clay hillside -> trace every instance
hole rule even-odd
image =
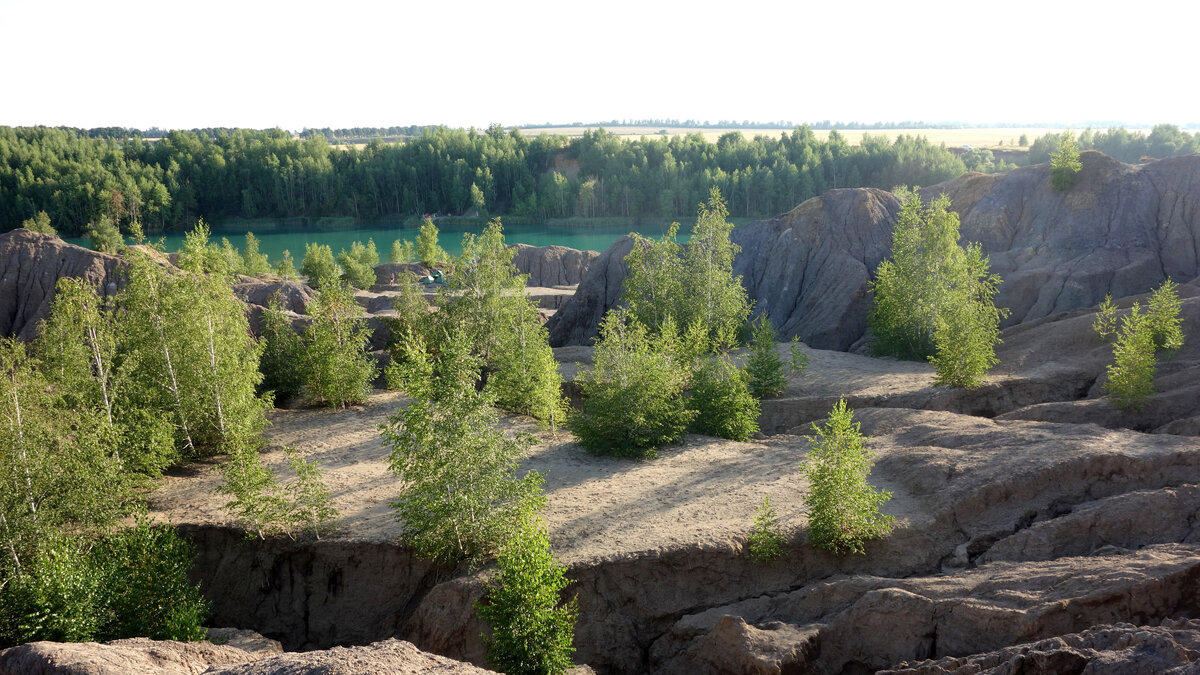
[[[987,384],[969,391],[932,385],[933,366],[861,354],[869,302],[865,283],[887,252],[899,203],[891,193],[872,189],[833,190],[773,219],[736,228],[732,237],[743,247],[734,265],[759,310],[802,341],[809,367],[790,376],[785,394],[763,401],[760,436],[744,443],[692,435],[646,462],[590,456],[567,431],[539,431],[527,417],[505,417],[505,428],[534,432],[539,440],[522,467],[543,472],[548,506],[543,513],[557,557],[567,565],[579,606],[574,661],[598,673],[1193,673],[1200,665],[1200,182],[1200,155],[1129,166],[1089,151],[1074,188],[1051,191],[1045,164],[996,175],[971,174],[921,191],[924,198],[946,193],[962,218],[962,240],[980,242],[1003,282],[996,304],[1011,309]],[[260,648],[261,637],[245,638],[248,656],[192,645],[121,644],[89,647],[29,645],[0,653],[0,672],[59,672],[44,664],[123,658],[142,672],[403,672],[470,672],[486,663],[475,606],[493,569],[445,569],[418,558],[396,542],[404,530],[389,506],[400,490],[377,429],[406,398],[380,390],[366,404],[341,411],[299,408],[272,410],[264,459],[274,471],[287,472],[286,445],[322,465],[342,517],[340,529],[321,540],[248,540],[222,508],[218,457],[171,471],[149,496],[154,517],[176,524],[198,547],[193,575],[213,604],[212,625],[252,630],[281,644]],[[870,482],[893,493],[883,510],[897,519],[889,537],[867,543],[864,555],[835,556],[810,546],[799,464],[809,451],[810,422],[824,418],[839,398],[847,399],[876,459]],[[590,339],[604,310],[618,302],[629,238],[594,258],[559,250],[521,252],[524,271],[541,270],[529,289],[548,317],[561,371],[568,381],[592,358]],[[1113,345],[1098,341],[1092,328],[1099,302],[1110,293],[1123,313],[1169,276],[1179,284],[1184,345],[1157,367],[1156,392],[1139,412],[1118,409],[1104,392]],[[8,332],[25,335],[58,274],[84,274],[106,285],[117,262],[37,234],[0,234],[0,280],[7,292],[0,315]],[[763,495],[770,495],[788,537],[783,558],[764,565],[746,558],[747,536]],[[303,322],[310,291],[299,283],[247,279],[237,288],[252,313],[272,291],[283,287],[295,322]],[[357,296],[383,347],[393,272],[380,267],[377,287]],[[168,651],[208,649],[185,666],[165,665]]]

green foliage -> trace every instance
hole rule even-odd
[[[146,516],[138,516],[135,525],[106,536],[97,545],[94,551],[95,564],[103,573],[104,603],[113,620],[103,628],[100,639],[115,639],[143,637],[159,640],[196,641],[205,639],[207,632],[203,625],[209,614],[209,604],[203,597],[198,586],[191,583],[187,574],[195,559],[194,548],[170,526],[154,526]]]
[[[994,346],[999,340],[999,321],[1008,311],[994,307],[993,299],[1000,281],[999,276],[989,273],[989,263],[977,243],[964,248],[958,244],[959,221],[957,214],[949,210],[950,200],[943,195],[924,208],[917,193],[901,189],[898,193],[903,203],[893,233],[892,258],[881,263],[871,284],[875,299],[868,317],[872,353],[916,360],[930,359],[937,367],[936,382],[956,386],[976,386],[995,362]]]
[[[518,465],[533,441],[527,437],[510,438],[497,428],[498,418],[489,393],[476,390],[481,363],[462,334],[453,334],[445,337],[436,365],[423,349],[410,349],[409,365],[402,386],[413,399],[407,407],[396,410],[382,430],[385,445],[390,446],[389,465],[402,480],[405,490],[392,505],[404,525],[403,538],[422,557],[448,563],[465,559],[477,561],[511,538],[523,515],[545,504],[540,492],[542,476],[532,471],[517,479]]]
[[[431,267],[438,263],[447,261],[450,257],[438,244],[438,229],[432,220],[427,217],[419,229],[416,244],[416,248],[418,260],[427,267]]]
[[[124,247],[124,241],[116,224],[106,215],[101,215],[97,221],[88,224],[85,235],[91,240],[93,249],[100,252],[109,253],[119,253]]]
[[[124,329],[123,348],[130,363],[134,363],[120,401],[122,407],[159,410],[163,419],[174,425],[176,444],[183,456],[209,455],[257,436],[265,424],[264,410],[270,403],[254,395],[262,377],[258,367],[260,344],[252,337],[243,304],[219,276],[192,273],[170,274],[143,254],[130,256],[129,280],[118,301],[120,311],[115,323]]]
[[[230,264],[230,257],[227,251],[210,242],[211,234],[209,226],[201,219],[193,229],[186,233],[177,258],[177,264],[182,269],[197,273],[211,273],[225,275],[233,274],[235,270]]]
[[[294,264],[294,260],[292,255],[289,250],[284,250],[280,261],[276,267],[276,273],[286,280],[296,280],[297,274]]]
[[[577,379],[584,397],[583,409],[572,419],[572,427],[582,446],[593,453],[630,457],[654,457],[658,447],[681,441],[695,414],[686,405],[683,395],[688,371],[668,342],[653,343],[645,327],[624,310],[615,310],[606,314],[600,326],[600,337],[594,350],[594,365],[581,373]]]
[[[683,315],[681,305],[685,292],[683,288],[683,249],[677,242],[678,223],[673,223],[666,234],[659,241],[648,240],[635,233],[633,247],[624,262],[628,270],[623,287],[622,299],[627,305],[632,316],[641,324],[656,333],[661,333],[662,324],[669,318]]]
[[[363,401],[369,393],[376,371],[375,363],[367,351],[370,340],[370,332],[350,289],[335,282],[323,287],[309,307],[311,322],[304,332],[301,366],[304,377],[304,397],[311,403],[322,403],[330,407],[342,407]]]
[[[1079,157],[1079,150],[1074,137],[1070,131],[1064,133],[1059,142],[1057,151],[1051,155],[1050,161],[1051,165],[1050,174],[1051,186],[1056,190],[1063,191],[1068,189],[1073,185],[1076,176],[1082,167]]]
[[[28,566],[9,577],[0,597],[0,645],[9,646],[40,640],[67,642],[80,642],[94,639],[105,623],[103,574],[90,556],[82,540],[54,534],[41,546],[34,558],[28,561]]]
[[[328,534],[338,527],[338,510],[333,506],[332,495],[323,480],[323,472],[315,461],[309,461],[298,454],[294,448],[284,447],[289,466],[294,475],[294,479],[286,485],[285,490],[289,504],[288,519],[291,528],[309,532],[319,540],[322,534]]]
[[[11,338],[0,339],[0,587],[7,575],[20,575],[36,556],[42,542],[64,527],[82,530],[104,527],[124,512],[131,498],[130,481],[122,475],[118,458],[111,453],[109,439],[95,413],[68,407],[57,387],[47,380],[40,370],[40,363],[29,354],[24,343]]]
[[[259,239],[251,232],[245,233],[245,247],[242,253],[242,264],[244,273],[250,276],[259,276],[267,274],[271,272],[271,267],[267,255],[259,252]]]
[[[63,234],[80,235],[86,223],[107,214],[121,228],[138,219],[151,231],[187,229],[200,216],[216,221],[235,219],[341,218],[370,221],[393,215],[429,212],[462,213],[482,201],[493,215],[506,215],[497,209],[538,221],[579,215],[605,217],[670,219],[689,212],[716,185],[728,198],[731,215],[769,218],[831,188],[909,184],[931,185],[961,175],[965,165],[946,148],[923,137],[871,135],[853,147],[838,133],[822,141],[807,127],[749,138],[731,132],[714,144],[698,134],[625,140],[598,128],[576,137],[490,133],[440,127],[403,129],[400,143],[373,143],[363,150],[330,145],[319,133],[296,139],[283,130],[171,131],[152,144],[136,136],[44,127],[0,127],[0,157],[21,159],[0,163],[0,223],[16,224],[31,215],[31,204],[46,211]],[[1161,134],[1156,127],[1155,144],[1185,151],[1184,133]],[[578,166],[578,174],[552,170],[558,157]]]
[[[808,367],[809,357],[801,350],[798,336],[794,336],[789,346],[790,364],[790,368],[793,373],[802,371]]]
[[[1029,143],[1028,138],[1026,134],[1021,134],[1020,139],[1019,137],[1018,143],[1020,147],[1028,147]]]
[[[339,252],[337,260],[344,273],[345,278],[353,287],[361,289],[369,289],[375,282],[376,278],[374,267],[378,262],[378,255],[375,249],[373,242],[369,240],[369,246],[365,246],[359,241],[352,242],[350,252],[343,250]]]
[[[769,563],[780,558],[784,555],[784,549],[785,539],[776,512],[770,503],[768,495],[764,495],[763,501],[756,514],[753,528],[748,537],[746,551],[749,558],[752,562],[763,564]]]
[[[332,496],[323,481],[323,474],[318,465],[303,458],[291,447],[283,448],[295,478],[285,484],[281,483],[273,473],[263,465],[259,452],[250,445],[233,451],[221,468],[223,482],[217,491],[234,497],[223,507],[233,514],[240,527],[247,531],[247,536],[257,536],[261,539],[282,534],[294,539],[298,534],[307,532],[318,538],[337,528],[338,511],[332,504]]]
[[[1141,306],[1135,302],[1129,313],[1122,320],[1113,351],[1113,363],[1107,366],[1107,379],[1104,386],[1116,406],[1129,410],[1141,410],[1155,390],[1154,379],[1157,368],[1155,349],[1155,332],[1149,316],[1141,313]]]
[[[787,389],[788,380],[783,360],[779,354],[775,340],[775,329],[769,317],[762,313],[752,324],[752,336],[749,354],[746,365],[746,372],[749,379],[748,384],[750,393],[759,399],[772,397],[784,393]]]
[[[39,211],[34,218],[23,220],[20,226],[32,232],[57,236],[57,231],[52,227],[49,215],[44,211]]]
[[[389,262],[394,263],[407,263],[413,261],[415,254],[415,248],[412,240],[394,240],[391,246],[389,256]]]
[[[493,219],[478,237],[468,233],[463,239],[463,254],[457,263],[449,284],[439,296],[439,322],[450,332],[463,334],[470,342],[473,352],[483,358],[491,371],[486,386],[498,405],[508,410],[531,415],[555,427],[564,420],[566,406],[561,391],[561,381],[548,339],[548,333],[540,321],[536,305],[525,293],[526,275],[520,274],[512,260],[516,250],[505,245],[503,230],[499,219]]]
[[[967,278],[971,281],[967,285],[954,288],[944,309],[936,314],[934,334],[935,354],[928,358],[936,367],[935,384],[964,388],[976,387],[983,383],[987,371],[999,361],[995,356],[995,345],[1001,341],[999,325],[1001,318],[1008,311],[996,309],[993,299],[1000,281],[998,275],[988,274],[988,261],[982,254],[979,245],[974,243],[968,246],[966,258]]]
[[[248,445],[233,450],[228,459],[221,467],[223,482],[218,488],[219,492],[230,495],[234,498],[223,506],[232,513],[240,526],[246,530],[248,536],[257,535],[260,539],[282,530],[287,505],[280,495],[275,477],[262,463],[258,451]]]
[[[1092,326],[1099,339],[1103,340],[1107,340],[1116,335],[1118,326],[1116,310],[1116,306],[1113,302],[1110,294],[1106,294],[1104,301],[1099,305],[1096,318]]]
[[[245,263],[244,259],[240,251],[235,247],[231,243],[226,237],[222,237],[220,246],[218,251],[225,273],[232,276],[237,275],[246,274]]]
[[[1168,277],[1152,294],[1148,302],[1148,312],[1146,320],[1153,335],[1155,350],[1176,350],[1183,346],[1184,336],[1182,332],[1180,315],[1182,304],[1177,291],[1178,286]]]
[[[746,374],[736,367],[725,353],[705,359],[693,374],[690,393],[687,398],[688,407],[696,413],[691,429],[699,433],[740,441],[746,441],[759,430],[758,419],[761,406],[748,387]]]
[[[872,465],[871,452],[865,448],[859,423],[853,421],[852,411],[848,409],[843,399],[834,406],[824,426],[813,423],[814,436],[808,437],[811,447],[806,461],[800,466],[811,487],[803,499],[809,513],[809,528],[810,540],[814,546],[837,554],[864,553],[864,542],[890,533],[894,517],[881,514],[878,508],[891,498],[891,492],[875,490],[867,481]]]
[[[291,398],[300,394],[304,385],[305,373],[302,367],[302,361],[304,346],[300,337],[293,328],[290,320],[284,312],[277,296],[271,298],[266,309],[262,311],[260,335],[262,343],[262,353],[258,364],[263,377],[259,391],[274,391],[274,399]]]
[[[564,603],[560,600],[561,591],[570,583],[565,575],[565,567],[555,560],[545,528],[535,516],[528,514],[522,516],[510,539],[501,549],[498,556],[499,573],[488,585],[487,602],[476,605],[480,617],[490,625],[492,634],[485,636],[488,660],[499,670],[510,675],[540,675],[561,674],[573,666],[571,656],[575,651],[572,644],[578,608],[576,597]]]
[[[705,328],[710,351],[714,352],[730,348],[736,344],[738,333],[750,312],[748,297],[740,278],[732,274],[733,259],[740,249],[728,239],[733,226],[726,219],[728,211],[719,190],[714,187],[710,192],[708,201],[699,205],[697,220],[691,232],[688,246],[684,249],[675,242],[676,225],[658,242],[649,241],[635,235],[635,245],[624,261],[629,270],[622,296],[635,317],[652,331],[661,334],[665,320],[672,316],[678,327],[687,329],[697,324]]]
[[[11,645],[38,640],[73,641],[107,640],[136,637],[190,641],[205,639],[206,632],[202,625],[208,614],[208,604],[186,576],[194,558],[193,548],[171,528],[152,526],[147,518],[139,515],[134,526],[111,533],[94,543],[82,536],[47,535],[28,565],[6,579],[5,593],[0,594],[0,645]]]
[[[305,255],[301,264],[301,274],[307,277],[308,284],[314,288],[324,288],[331,285],[337,285],[340,272],[335,262],[332,250],[328,245],[324,245],[312,243],[306,243]]]

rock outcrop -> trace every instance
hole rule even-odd
[[[593,261],[601,255],[595,251],[585,251],[554,245],[537,247],[524,244],[515,244],[516,254],[512,260],[521,274],[530,274],[527,285],[538,287],[571,286],[581,283]]]
[[[0,651],[0,675],[127,675],[135,672],[141,675],[195,675],[211,668],[245,663],[280,653],[277,642],[268,641],[249,631],[238,631],[218,628],[210,638],[219,642],[221,636],[237,638],[229,644],[215,644],[211,641],[183,642],[152,640],[145,638],[124,639],[103,643],[74,643],[34,642]],[[262,646],[274,642],[274,649]]]
[[[233,286],[233,293],[247,304],[265,308],[273,298],[278,298],[282,309],[300,315],[307,314],[308,304],[315,298],[315,293],[312,288],[298,281],[275,281],[251,280],[238,283]]]
[[[39,642],[14,647],[0,652],[0,675],[219,675],[298,675],[312,673],[331,675],[414,675],[434,672],[449,675],[483,675],[492,671],[422,651],[409,642],[393,639],[355,647],[336,647],[328,650],[299,653],[283,653],[278,647],[262,649],[263,638],[249,641],[250,649],[230,643],[161,641],[138,638],[114,641],[102,644]],[[219,629],[209,638],[217,641],[231,633],[230,629]],[[247,645],[246,631],[231,631]]]
[[[1012,673],[1042,673],[1049,675],[1084,673],[1091,675],[1186,675],[1196,673],[1200,666],[1200,622],[1193,620],[1167,620],[1160,626],[1136,626],[1126,623],[1097,626],[1084,631],[1004,648],[996,651],[959,658],[949,657],[933,661],[900,664],[890,669],[881,671],[878,675],[955,675],[969,673],[983,675],[1006,675]]]
[[[598,324],[604,313],[619,302],[622,291],[622,285],[627,272],[624,261],[634,244],[634,239],[626,234],[597,257],[588,267],[588,272],[580,283],[573,298],[564,304],[546,324],[550,335],[550,343],[555,346],[590,344],[597,333]]]
[[[969,174],[920,191],[925,200],[947,193],[960,217],[962,242],[979,242],[991,261],[991,270],[1004,277],[995,304],[1011,309],[1005,327],[1096,304],[1108,293],[1115,298],[1146,292],[1169,276],[1182,283],[1200,275],[1200,155],[1178,157],[1140,165],[1126,165],[1091,150],[1080,155],[1083,167],[1073,188],[1061,193],[1049,188],[1049,165],[1036,165],[1001,174]],[[864,336],[869,299],[866,284],[877,265],[890,253],[891,229],[901,204],[888,192],[866,188],[829,191],[776,218],[735,228],[730,238],[743,248],[733,265],[760,313],[767,313],[785,338],[795,335],[814,347],[847,350]],[[565,306],[552,332],[553,345],[584,344],[595,335],[597,319],[618,300],[624,269],[610,262],[591,273],[602,277],[582,281],[576,300],[582,307]],[[622,256],[617,243],[610,256]]]
[[[67,243],[55,236],[35,233],[23,228],[18,228],[0,235],[0,336],[13,336],[28,340],[35,336],[37,323],[48,316],[57,281],[64,276],[82,278],[94,285],[102,296],[112,296],[122,282],[119,272],[121,261],[117,256],[97,252]]]

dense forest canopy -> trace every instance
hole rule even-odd
[[[712,143],[699,134],[622,139],[599,128],[574,138],[554,135],[525,136],[497,125],[483,131],[430,127],[396,127],[388,131],[418,133],[402,143],[388,144],[376,139],[360,147],[331,146],[319,132],[300,139],[283,130],[211,129],[167,132],[155,141],[121,128],[88,130],[40,127],[0,127],[0,230],[11,229],[44,210],[60,234],[76,235],[104,215],[123,226],[138,220],[148,232],[189,228],[201,217],[214,222],[231,219],[344,217],[362,221],[427,213],[460,214],[469,211],[537,219],[572,217],[678,218],[692,213],[714,185],[727,197],[732,217],[769,217],[831,188],[868,186],[888,189],[899,184],[928,185],[955,177],[966,169],[961,159],[944,147],[915,136],[867,136],[855,147],[834,130],[823,142],[806,125],[776,136],[747,137],[733,130]],[[1122,159],[1197,151],[1197,137],[1163,124],[1148,136],[1119,129],[1080,136],[1080,147],[1121,147],[1109,153]],[[1054,139],[1036,140],[1029,155],[1052,151]]]

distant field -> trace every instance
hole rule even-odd
[[[948,147],[960,147],[966,145],[985,148],[1019,149],[1018,144],[1021,134],[1026,135],[1029,142],[1048,133],[1060,133],[1067,129],[1060,127],[1042,127],[1000,128],[918,129],[862,130],[838,130],[850,145],[859,145],[864,135],[869,134],[873,137],[883,136],[893,141],[897,135],[924,136],[935,144],[944,143]],[[758,135],[778,137],[784,130],[764,128],[727,128],[701,129],[682,127],[633,126],[629,127],[605,127],[606,130],[620,137],[634,139],[661,135],[676,136],[699,133],[708,141],[715,143],[723,134],[735,131],[750,139]],[[521,134],[529,137],[545,134],[579,137],[586,131],[597,127],[566,126],[562,127],[520,127]],[[830,134],[830,130],[813,130],[814,136],[824,141]],[[362,149],[366,143],[357,142],[353,143],[332,143],[344,147],[352,146]],[[1131,133],[1140,132],[1149,134],[1150,128],[1128,128]],[[1083,129],[1075,128],[1077,134]]]
[[[1062,132],[1066,128],[1029,127],[1023,128],[904,129],[878,130],[838,130],[840,134],[852,145],[858,145],[865,133],[874,137],[885,136],[891,141],[899,134],[923,136],[935,143],[944,143],[949,147],[967,145],[990,148],[997,147],[1016,147],[1021,135],[1025,134],[1030,142],[1042,135]],[[732,129],[698,129],[692,128],[640,126],[636,127],[606,127],[607,131],[622,137],[654,136],[665,130],[667,135],[673,136],[699,133],[711,142],[715,142],[721,135],[733,131],[741,132],[747,139],[758,135],[779,136],[783,130],[746,128]],[[527,136],[535,136],[542,133],[570,136],[581,136],[585,130],[595,127],[521,127],[521,133]],[[814,135],[822,141],[831,133],[827,130],[813,130]],[[1129,128],[1130,132],[1149,133],[1149,129],[1139,129]],[[1082,129],[1074,129],[1078,133]]]

